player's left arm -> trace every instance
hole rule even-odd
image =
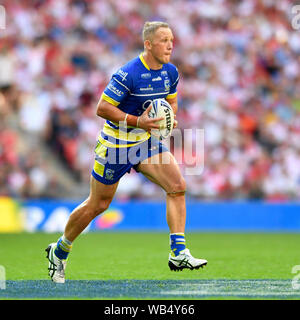
[[[172,108],[174,113],[174,117],[176,118],[176,114],[178,109],[178,102],[177,95],[174,97],[166,98],[166,101],[170,104]],[[177,120],[174,119],[174,124],[173,128],[176,128],[178,123]]]
[[[174,113],[174,117],[176,118],[176,114],[178,110],[177,88],[177,87],[179,80],[179,74],[178,70],[174,65],[170,64],[169,65],[169,73],[171,81],[171,85],[169,93],[166,98],[166,101],[170,104],[172,108]],[[174,119],[174,123],[173,128],[176,128],[178,123],[176,122],[178,121]]]

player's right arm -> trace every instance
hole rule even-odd
[[[119,104],[125,101],[127,97],[131,94],[134,86],[134,82],[131,76],[130,70],[124,68],[120,69],[115,73],[113,74],[111,79],[104,91],[98,104],[97,109],[97,115],[103,118],[116,123],[127,121],[126,122],[128,126],[138,127],[143,129],[146,131],[151,131],[151,129],[156,129],[160,127],[155,123],[162,119],[151,119],[147,116],[151,108],[149,108],[139,117],[127,113],[118,108]]]
[[[151,131],[151,129],[158,129],[159,125],[155,123],[163,119],[163,118],[150,119],[148,115],[151,109],[151,105],[144,111],[142,115],[138,117],[133,115],[128,114],[128,115],[113,104],[107,101],[103,95],[102,96],[97,106],[97,115],[103,118],[117,123],[125,121],[125,117],[126,119],[127,125],[136,127],[144,129],[146,131]]]

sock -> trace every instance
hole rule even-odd
[[[170,243],[172,254],[174,254],[174,256],[177,256],[181,253],[179,252],[183,250],[186,248],[185,243],[185,237],[184,233],[172,233],[174,234],[170,234]]]
[[[69,241],[64,235],[58,239],[57,246],[54,252],[56,256],[60,259],[67,259],[69,253],[70,253],[72,247],[72,243],[73,242]]]

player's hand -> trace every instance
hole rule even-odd
[[[142,114],[139,118],[138,125],[138,127],[144,129],[144,130],[149,132],[153,129],[159,129],[159,125],[156,123],[164,119],[163,117],[157,118],[151,118],[149,117],[149,113],[151,110],[152,106],[150,103],[150,105]]]

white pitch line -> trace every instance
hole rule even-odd
[[[274,292],[266,291],[254,292],[236,291],[232,292],[226,291],[213,291],[196,290],[192,291],[161,291],[160,294],[164,295],[168,294],[169,295],[178,295],[182,296],[187,295],[198,295],[219,296],[224,296],[222,295],[229,296],[280,296],[300,296],[300,292]]]
[[[183,296],[187,295],[222,296],[275,296],[288,297],[293,296],[300,297],[300,291],[292,289],[291,280],[255,280],[257,279],[249,280],[231,280],[222,279],[218,280],[201,281],[200,283],[188,283],[190,284],[182,283],[176,284],[177,289],[165,291],[160,291],[160,294],[167,295],[178,295]]]

